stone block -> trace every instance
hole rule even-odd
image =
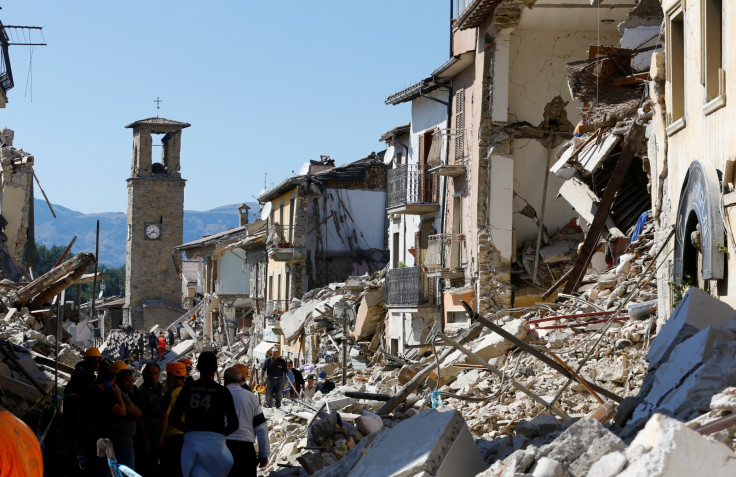
[[[603,456],[612,452],[625,450],[626,446],[623,441],[609,431],[598,421],[591,419],[582,419],[571,426],[554,441],[540,449],[540,455],[545,456],[560,462],[573,477],[585,476],[591,465]]]
[[[543,437],[560,430],[561,426],[555,417],[549,414],[540,414],[529,421],[521,420],[516,427],[516,433],[532,439],[536,437]]]
[[[626,453],[628,465],[619,475],[626,477],[656,477],[660,476],[677,477],[690,477],[698,475],[736,475],[736,454],[725,445],[701,435],[690,429],[683,423],[660,414],[655,414],[631,443]]]
[[[385,428],[381,417],[369,411],[362,411],[361,416],[356,419],[355,424],[359,432],[360,432],[364,435],[368,435],[381,430]]]
[[[654,52],[651,58],[650,75],[653,81],[658,82],[664,82],[666,78],[666,67],[665,56],[664,52]]]
[[[354,475],[383,477],[389,475],[397,476],[430,475],[445,477],[460,475],[474,475],[485,470],[486,466],[460,413],[456,411],[439,412],[435,410],[428,410],[402,421],[394,427],[378,433],[368,448],[360,446],[368,438],[361,440],[360,444],[348,454],[360,453],[364,456],[348,471],[349,475]]]

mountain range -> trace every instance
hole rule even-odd
[[[99,262],[113,268],[125,265],[127,222],[127,214],[120,212],[106,212],[85,214],[57,204],[52,205],[57,218],[53,217],[46,202],[39,199],[34,199],[35,231],[36,242],[49,247],[55,245],[66,247],[76,234],[77,239],[72,249],[72,253],[87,252],[95,253],[96,221],[100,220],[100,235]],[[237,208],[240,204],[229,204],[205,211],[184,210],[184,222],[183,243],[238,226],[239,220]],[[259,203],[249,202],[251,221],[258,218]]]

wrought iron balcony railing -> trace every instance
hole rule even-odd
[[[434,291],[433,281],[424,274],[419,267],[407,267],[401,268],[389,269],[386,278],[386,306],[404,306],[408,307],[437,305],[437,301]]]
[[[423,264],[430,275],[440,274],[440,276],[463,275],[463,259],[465,256],[465,236],[461,234],[437,234],[428,236],[428,246],[426,256]]]
[[[429,169],[426,165],[408,164],[388,170],[387,189],[387,210],[414,206],[438,206],[438,176],[429,173]],[[397,213],[415,213],[411,211],[398,210]],[[417,213],[424,213],[420,209]]]

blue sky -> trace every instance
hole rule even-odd
[[[7,107],[0,111],[0,126],[15,130],[15,145],[35,155],[37,174],[51,201],[82,212],[125,211],[132,150],[132,131],[123,127],[130,122],[156,115],[155,98],[162,97],[160,116],[193,124],[182,137],[182,176],[187,179],[185,208],[199,210],[252,200],[263,188],[266,171],[269,184],[280,182],[307,161],[327,153],[340,165],[384,148],[377,138],[386,130],[409,121],[409,105],[385,106],[384,98],[425,77],[448,58],[449,4],[447,0],[297,1],[130,1],[120,2],[77,0],[71,2],[25,0],[1,3],[0,17],[5,25],[42,25],[46,46],[31,49],[26,46],[11,46],[11,60],[15,81]]]

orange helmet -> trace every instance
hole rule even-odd
[[[174,363],[169,363],[166,367],[167,374],[179,377],[185,377],[187,373],[186,368],[184,364],[180,362],[172,362]]]
[[[91,357],[100,357],[101,359],[101,354],[98,348],[96,347],[92,347],[88,349],[87,349],[84,354],[84,358]]]
[[[176,362],[182,363],[187,367],[191,369],[192,367],[192,361],[188,358],[184,357],[180,359]]]
[[[241,371],[243,379],[244,379],[248,378],[249,374],[249,372],[248,367],[242,364],[238,363],[233,365],[233,366]]]
[[[122,361],[118,361],[114,362],[111,367],[111,370],[116,374],[122,370],[127,369],[127,365]]]

